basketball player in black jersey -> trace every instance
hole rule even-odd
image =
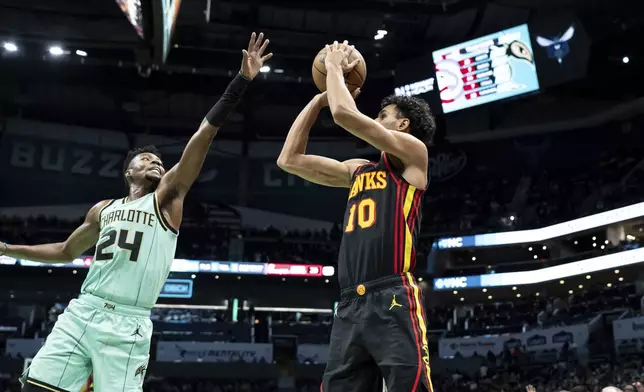
[[[302,111],[291,127],[278,161],[283,170],[322,185],[349,188],[347,205],[344,218],[344,231],[339,253],[338,266],[341,301],[336,311],[332,330],[328,361],[322,384],[322,392],[379,390],[383,378],[390,392],[432,391],[422,291],[413,275],[417,235],[420,229],[422,196],[428,184],[428,152],[426,144],[430,142],[435,131],[435,121],[426,102],[415,98],[390,96],[382,100],[382,109],[375,120],[359,112],[342,76],[358,63],[349,64],[347,59],[352,49],[346,42],[342,44],[335,43],[330,47],[325,62],[327,70],[327,92],[316,96]],[[352,158],[344,162],[305,153],[309,131],[321,108],[330,106],[335,123],[382,151],[380,160],[376,162]]]

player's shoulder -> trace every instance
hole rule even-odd
[[[88,217],[94,219],[98,221],[99,218],[102,211],[106,208],[113,203],[114,203],[115,199],[105,199],[107,200],[102,200],[97,203],[91,207],[88,213]]]
[[[97,210],[99,211],[110,205],[115,202],[116,199],[104,199],[106,200],[102,200],[95,204],[92,208],[92,210]]]

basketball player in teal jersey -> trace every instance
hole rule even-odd
[[[73,232],[65,242],[30,246],[0,244],[0,254],[22,259],[52,263],[72,261],[96,244],[95,256],[78,298],[71,301],[66,311],[59,318],[53,330],[21,379],[24,391],[80,391],[93,369],[94,387],[97,392],[142,391],[142,385],[148,363],[152,328],[149,311],[155,304],[170,271],[175,252],[178,229],[181,224],[184,198],[199,174],[213,139],[226,118],[240,99],[249,83],[272,54],[263,55],[269,43],[260,32],[258,38],[253,32],[247,51],[243,50],[242,68],[217,103],[206,116],[199,129],[189,141],[178,164],[166,173],[159,154],[154,147],[146,147],[129,152],[124,165],[124,174],[130,193],[122,199],[101,201],[90,209],[83,224]]]

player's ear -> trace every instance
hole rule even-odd
[[[400,131],[404,131],[408,132],[410,123],[409,119],[405,118],[401,119],[398,125],[398,130]]]

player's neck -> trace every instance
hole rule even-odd
[[[145,187],[141,185],[136,185],[134,184],[130,186],[129,195],[128,193],[127,201],[133,201],[145,196],[153,191],[153,190]]]

